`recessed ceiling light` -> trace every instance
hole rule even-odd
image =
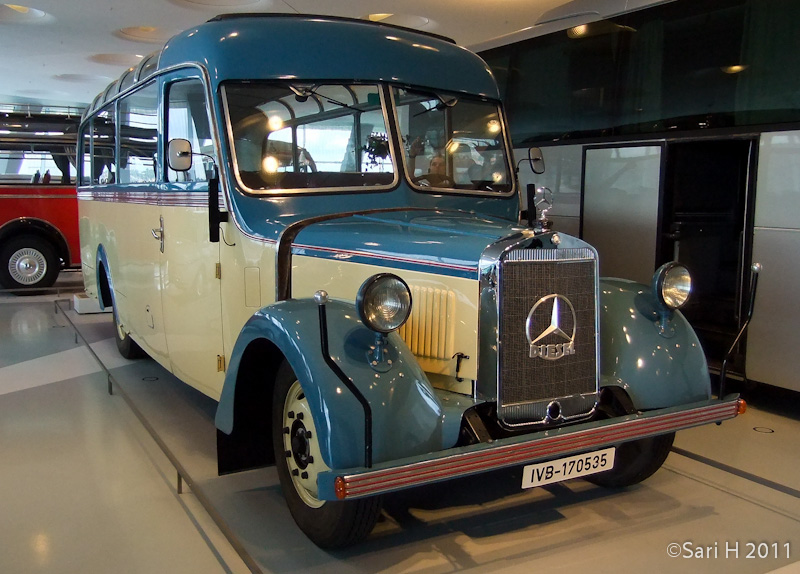
[[[0,4],[0,22],[15,24],[39,24],[56,21],[53,16],[43,11],[25,6],[13,4]]]
[[[721,68],[722,71],[727,74],[736,74],[741,72],[747,69],[748,65],[733,65],[731,66],[726,66]]]

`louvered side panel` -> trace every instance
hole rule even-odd
[[[411,315],[405,325],[398,332],[414,354],[420,357],[436,359],[450,359],[454,353],[455,324],[454,317],[456,298],[453,291],[411,285],[411,289],[413,302]]]

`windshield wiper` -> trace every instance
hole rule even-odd
[[[437,94],[434,94],[439,101],[435,106],[426,109],[413,115],[413,118],[430,112],[435,110],[437,111],[441,111],[447,108],[451,108],[455,106],[458,102],[458,98],[454,97],[448,100],[446,100],[441,96]]]
[[[299,88],[293,85],[289,84],[288,87],[295,95],[296,99],[300,102],[305,102],[311,95],[322,99],[329,103],[345,108],[356,111],[360,111],[358,109],[350,105],[320,93],[315,90],[314,88],[308,87]]]

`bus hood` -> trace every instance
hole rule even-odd
[[[354,215],[311,224],[300,232],[293,243],[293,254],[347,261],[477,279],[479,258],[487,246],[508,235],[521,231],[521,227],[506,220],[485,217],[463,212],[449,212],[429,210],[410,210],[406,211],[391,211]]]

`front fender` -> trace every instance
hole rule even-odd
[[[371,368],[366,356],[375,341],[375,334],[360,322],[353,304],[331,301],[326,305],[329,347],[332,358],[365,396],[372,409],[372,456],[375,463],[439,450],[454,443],[457,437],[443,430],[444,409],[415,358],[397,333],[389,334],[387,354],[392,363],[388,370]],[[303,388],[312,411],[323,458],[331,469],[364,465],[365,439],[364,409],[355,397],[325,363],[321,349],[318,305],[311,299],[283,301],[262,309],[250,318],[242,330],[234,347],[216,415],[216,428],[227,434],[232,433],[235,425],[234,412],[238,368],[245,350],[255,339],[267,339],[277,347],[289,363]],[[277,369],[277,365],[265,365],[265,369]]]
[[[668,407],[705,400],[711,397],[710,379],[705,356],[695,332],[680,312],[674,312],[664,333],[660,332],[649,287],[637,283],[619,279],[602,278],[600,284],[600,368],[603,385],[616,385],[624,388],[632,400],[636,408],[642,410]]]

